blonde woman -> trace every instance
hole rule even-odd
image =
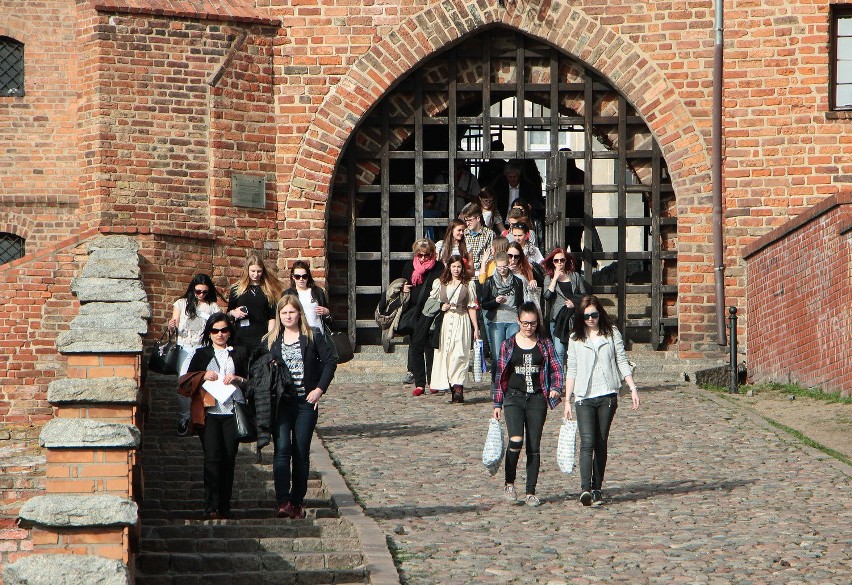
[[[277,364],[286,366],[291,380],[289,396],[278,395],[279,388],[267,388],[270,408],[258,408],[257,423],[260,428],[270,429],[274,445],[273,469],[277,508],[276,515],[280,518],[304,518],[303,501],[307,491],[310,444],[318,418],[318,405],[333,379],[336,368],[336,362],[329,344],[320,330],[310,327],[298,295],[286,294],[278,301],[275,313],[277,317],[265,339],[265,347]]]
[[[269,271],[264,262],[259,256],[252,254],[246,260],[243,273],[237,283],[231,287],[228,302],[228,314],[236,320],[236,342],[246,347],[250,352],[261,344],[262,337],[271,329],[275,321],[274,306],[282,294],[283,287],[277,277]]]

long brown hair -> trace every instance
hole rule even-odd
[[[262,275],[260,281],[260,285],[261,289],[267,298],[270,305],[273,305],[280,297],[284,289],[283,285],[279,280],[268,268],[262,259],[256,254],[251,254],[246,259],[244,266],[243,272],[236,284],[233,288],[233,292],[238,296],[242,295],[248,288],[250,284],[249,270],[250,266],[260,266],[262,269]]]
[[[440,282],[445,285],[449,283],[452,279],[452,274],[450,268],[452,263],[459,262],[462,266],[462,271],[460,276],[460,280],[463,285],[467,285],[471,278],[467,271],[463,260],[460,255],[451,255],[439,278]]]
[[[561,254],[566,257],[565,270],[566,274],[577,271],[577,266],[576,259],[574,255],[565,251],[563,248],[557,247],[552,250],[543,260],[540,264],[541,266],[549,277],[553,278],[555,271],[555,265],[553,260],[556,255]]]
[[[597,297],[593,295],[586,295],[582,299],[576,310],[573,328],[574,337],[579,341],[584,342],[587,337],[587,328],[583,316],[584,312],[588,307],[592,307],[599,313],[598,326],[600,334],[606,337],[612,337],[613,333],[613,325],[611,320]]]
[[[527,259],[522,245],[517,242],[511,242],[508,247],[508,249],[513,249],[519,252],[520,256],[518,260],[518,263],[521,274],[529,281],[533,280],[534,276],[531,265]]]
[[[275,309],[275,317],[273,327],[263,338],[266,342],[267,348],[271,350],[273,345],[279,336],[283,334],[283,329],[280,318],[280,312],[285,306],[290,305],[299,312],[299,323],[300,333],[306,337],[309,343],[313,340],[313,333],[312,329],[308,324],[303,307],[297,295],[288,294],[281,297],[277,303]]]
[[[456,227],[461,227],[464,229],[466,225],[465,222],[459,219],[450,219],[443,241],[443,246],[440,259],[445,266],[448,266],[449,259],[452,255],[452,250],[454,246],[453,232]],[[459,255],[463,258],[468,258],[469,254],[464,236],[458,243],[458,247]]]

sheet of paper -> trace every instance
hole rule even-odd
[[[220,380],[213,381],[205,381],[202,386],[204,389],[218,400],[220,404],[224,404],[229,397],[237,390],[236,386],[232,385],[226,385]]]

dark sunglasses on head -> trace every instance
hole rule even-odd
[[[308,277],[309,276],[305,273],[306,274],[294,274],[292,275],[294,279],[307,279]]]
[[[595,311],[595,312],[588,313],[584,313],[583,316],[584,320],[592,319],[596,319],[600,316],[599,312]]]
[[[216,334],[230,332],[229,328],[225,327],[226,328],[211,328],[210,333],[211,331],[211,335]]]
[[[194,294],[197,295],[203,295],[207,294],[208,290],[207,289],[201,290],[203,289],[194,289]]]

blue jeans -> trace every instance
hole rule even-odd
[[[502,344],[504,340],[509,338],[516,334],[519,330],[519,326],[517,322],[503,323],[488,321],[486,325],[491,348],[492,362],[492,387],[495,382],[496,372]]]
[[[277,414],[272,431],[272,435],[274,443],[273,472],[276,497],[276,501],[279,506],[289,501],[294,505],[302,505],[307,490],[310,446],[313,434],[318,418],[318,410],[303,397],[292,400],[280,400]]]
[[[564,371],[566,363],[565,361],[566,351],[566,347],[558,337],[554,334],[555,328],[555,321],[550,321],[550,327],[551,337],[554,347],[557,359]]]
[[[576,418],[580,437],[580,453],[579,460],[582,491],[600,490],[603,482],[607,458],[607,446],[609,430],[617,408],[618,402],[617,393],[593,398],[580,400],[575,403]]]

